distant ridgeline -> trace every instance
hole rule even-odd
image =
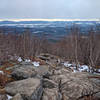
[[[75,28],[77,28],[80,32],[82,34],[86,35],[91,29],[95,31],[99,31],[99,32],[96,33],[99,33],[100,32],[100,23],[99,21],[18,21],[20,22],[14,21],[0,21],[0,33],[4,33],[6,34],[10,33],[17,34],[23,34],[21,33],[25,32],[26,29],[30,30],[31,33],[37,36],[45,36],[47,39],[55,41],[56,40],[58,40],[64,37],[64,36],[69,34],[70,32],[71,34],[71,30]]]

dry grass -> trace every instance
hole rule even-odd
[[[0,73],[0,92],[2,92],[3,90],[1,90],[2,89],[4,88],[6,84],[14,80],[12,78],[8,77],[11,74],[12,71],[11,71],[11,69],[9,69],[10,68],[14,66],[14,64],[10,62],[7,61],[7,62],[4,62],[3,65],[0,67],[0,71],[3,71],[4,74]],[[8,69],[7,68],[8,68]],[[9,69],[9,70],[8,69]]]
[[[8,78],[6,75],[0,74],[0,86],[3,87],[5,86],[9,79]]]

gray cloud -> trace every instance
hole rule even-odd
[[[14,18],[85,18],[83,19],[88,18],[86,19],[91,18],[100,18],[100,12],[99,14],[100,8],[100,0],[0,0],[0,17],[1,19]]]

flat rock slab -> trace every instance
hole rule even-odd
[[[5,89],[7,93],[13,96],[19,93],[20,95],[21,93],[22,98],[26,100],[40,100],[41,96],[43,91],[42,86],[40,79],[36,79],[30,78],[28,79],[27,79],[19,81],[12,82],[6,85]]]
[[[57,70],[55,70],[53,75],[49,76],[49,78],[47,79],[54,81],[56,83],[58,83],[58,88],[60,89],[63,99],[64,100],[76,100],[82,97],[92,95],[96,93],[100,92],[100,79],[98,75],[98,77],[93,74],[90,74],[85,72],[69,73],[61,69]]]
[[[47,65],[41,65],[39,66],[34,68],[36,73],[37,73],[37,75],[43,76],[45,74],[49,71],[49,66]]]
[[[35,65],[29,64],[24,64],[24,63],[14,68],[11,74],[12,77],[16,80],[21,80],[25,79],[39,76],[40,77],[41,77],[46,73],[48,72],[49,68],[49,66],[47,65],[41,65],[37,67],[33,66]]]
[[[95,79],[95,81],[93,78],[89,78],[87,77],[92,76],[86,73],[71,73],[73,74],[68,74],[71,76],[66,76],[66,79],[62,80],[61,84],[61,88],[63,96],[63,99],[66,100],[66,99],[69,100],[76,100],[81,97],[92,95],[100,91],[100,80],[99,79]]]
[[[19,80],[30,78],[36,76],[36,72],[33,65],[19,65],[18,67],[14,68],[11,74],[14,79]]]

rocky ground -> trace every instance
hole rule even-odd
[[[40,63],[34,62],[34,63],[28,60],[26,61],[21,61],[21,58],[19,63],[14,62],[9,65],[9,64],[5,67],[1,67],[0,71],[1,75],[0,86],[0,100],[100,100],[100,75],[88,73],[89,72],[72,72],[74,71],[70,68],[66,67],[62,64],[63,60],[53,55],[47,54],[42,54],[38,56],[37,57],[37,58]]]

